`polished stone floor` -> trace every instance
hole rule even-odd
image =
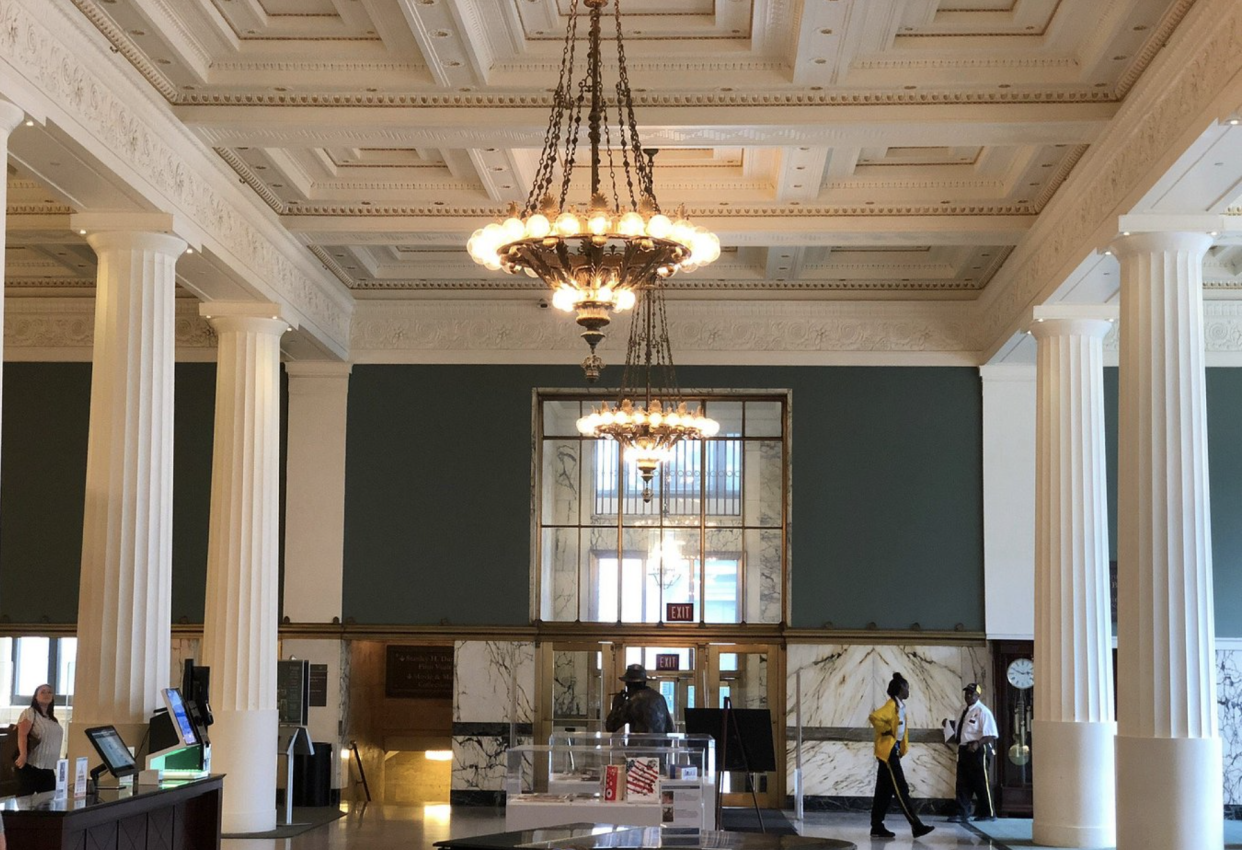
[[[289,839],[225,839],[222,844],[223,850],[368,850],[413,850],[431,847],[433,843],[453,836],[474,835],[505,831],[503,810],[460,806],[452,812],[448,806],[406,806],[346,803],[347,815],[334,822]],[[899,834],[893,840],[874,840],[869,837],[869,820],[867,814],[816,813],[807,815],[801,834],[842,838],[854,842],[863,850],[905,850],[909,848],[947,849],[952,848],[993,848],[1004,850],[1032,849],[1029,820],[1003,820],[986,826],[994,839],[971,827],[933,820],[936,831],[916,842],[896,816],[890,817],[888,826]],[[1242,822],[1226,822],[1226,850],[1242,849]]]

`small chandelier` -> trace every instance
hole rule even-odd
[[[660,463],[671,455],[673,447],[683,439],[696,440],[714,436],[719,430],[718,422],[703,415],[701,407],[690,411],[682,399],[675,373],[667,329],[663,285],[656,283],[640,290],[638,309],[632,319],[622,382],[615,405],[606,403],[577,420],[578,433],[599,439],[611,438],[623,446],[625,456],[636,464],[643,481],[643,500],[649,503],[652,498],[652,481]]]
[[[590,382],[596,380],[604,364],[595,352],[613,313],[632,308],[643,285],[709,264],[720,256],[720,240],[712,233],[687,221],[682,208],[674,220],[661,212],[652,184],[653,151],[644,151],[639,139],[625,59],[619,0],[613,0],[619,77],[613,92],[605,89],[601,64],[601,17],[608,0],[581,0],[589,10],[589,33],[585,73],[574,79],[580,0],[572,0],[557,88],[537,172],[524,205],[512,204],[507,218],[474,231],[466,246],[474,262],[494,271],[521,272],[544,281],[552,291],[553,307],[574,313],[591,352],[582,365]],[[584,107],[590,152],[590,198],[581,209],[567,202],[577,157]]]

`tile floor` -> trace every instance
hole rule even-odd
[[[451,812],[448,806],[404,806],[344,804],[348,814],[339,820],[290,839],[227,839],[222,842],[223,850],[419,850],[452,836],[473,835],[504,831],[504,814],[502,809],[459,807]],[[916,848],[947,850],[951,848],[995,848],[999,850],[1015,850],[1036,847],[1030,842],[1030,820],[1002,820],[984,825],[995,839],[969,826],[945,823],[940,819],[929,821],[937,827],[934,833],[916,841],[911,838],[908,828],[895,816],[889,818],[888,827],[898,833],[896,839],[874,840],[869,837],[869,819],[866,814],[846,813],[814,813],[807,816],[802,828],[804,835],[836,837],[855,842],[861,850],[906,850]],[[1225,850],[1242,850],[1242,822],[1231,821],[1225,823]]]

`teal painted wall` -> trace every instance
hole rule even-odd
[[[678,370],[683,387],[793,389],[792,625],[804,627],[864,628],[873,622],[877,628],[982,629],[981,406],[978,372],[963,368],[699,368]],[[529,615],[531,402],[533,387],[582,387],[577,367],[356,365],[350,383],[347,457],[344,615],[362,623],[524,624]]]
[[[1242,546],[1242,448],[1242,368],[1208,368],[1206,372],[1206,386],[1210,503],[1216,632],[1218,637],[1242,637]],[[1117,367],[1104,369],[1104,388],[1106,459],[1108,487],[1109,539],[1111,559],[1117,558],[1117,429],[1119,390]]]
[[[0,436],[0,620],[27,623],[76,623],[81,550],[91,365],[75,363],[5,363],[3,386],[3,432]],[[175,368],[172,620],[178,622],[202,623],[203,613],[214,401],[215,365],[186,363]]]

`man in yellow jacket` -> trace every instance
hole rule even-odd
[[[883,820],[894,795],[911,826],[913,836],[917,838],[933,831],[934,827],[922,823],[915,813],[901,764],[901,757],[908,753],[909,741],[905,702],[910,694],[909,684],[900,673],[894,673],[887,689],[889,700],[869,715],[869,721],[873,726],[875,738],[875,755],[878,763],[876,785],[871,816],[871,838],[890,838],[896,835],[884,826]]]

